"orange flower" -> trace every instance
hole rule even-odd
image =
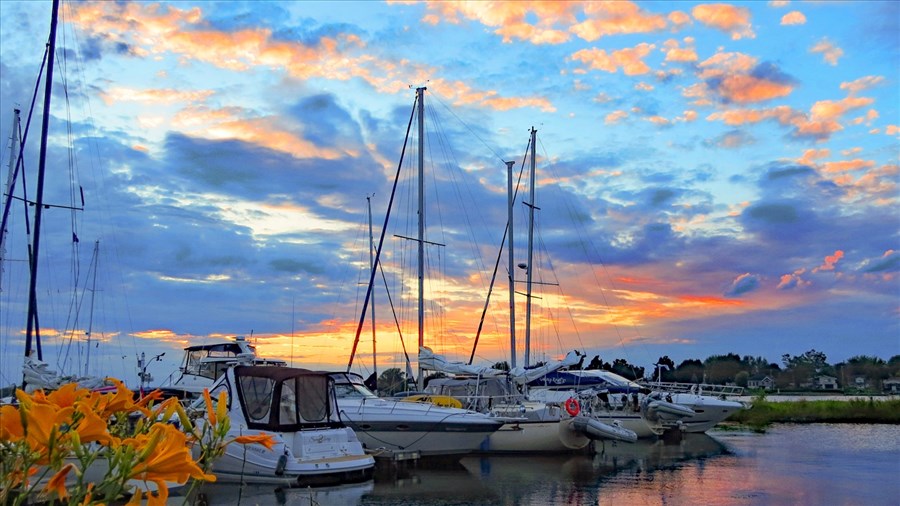
[[[87,404],[79,402],[76,406],[76,411],[82,415],[78,423],[72,429],[77,432],[81,443],[87,443],[96,441],[107,445],[114,440],[109,433],[106,421],[98,416]]]
[[[116,392],[113,394],[106,394],[101,397],[100,411],[99,414],[103,419],[107,419],[115,413],[124,412],[141,411],[149,415],[146,409],[135,404],[133,392],[126,387],[121,381],[113,378],[108,378],[116,385]]]
[[[217,423],[216,410],[213,409],[212,401],[208,389],[203,389],[203,395],[207,411],[207,415],[208,419],[210,425],[215,426]]]
[[[44,463],[54,449],[55,439],[59,437],[59,427],[70,420],[73,411],[72,407],[60,409],[52,405],[35,403],[28,408],[21,406],[24,414],[25,438],[29,445],[33,450],[41,453],[43,457],[38,463]]]
[[[163,490],[167,490],[166,481],[173,481],[177,483],[184,483],[190,478],[208,481],[215,481],[215,475],[206,475],[192,458],[191,454],[186,444],[186,435],[171,425],[165,424],[157,424],[151,427],[149,437],[134,438],[134,441],[146,441],[145,450],[150,450],[142,453],[140,461],[135,464],[129,478],[152,482],[157,484],[162,496]]]
[[[20,411],[16,406],[9,405],[0,406],[0,441],[17,441],[24,438],[25,432]]]
[[[272,435],[268,434],[259,434],[257,435],[248,435],[238,436],[233,439],[232,442],[240,444],[259,444],[272,451],[275,441]]]
[[[66,477],[71,470],[75,468],[74,464],[69,463],[64,466],[52,477],[44,488],[44,492],[48,493],[52,492],[56,494],[58,498],[62,500],[68,496],[68,492],[66,486]]]

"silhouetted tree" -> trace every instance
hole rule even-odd
[[[673,360],[667,355],[666,355],[659,358],[654,368],[653,380],[668,382],[674,381],[674,373],[675,365]]]
[[[704,380],[704,364],[698,359],[687,359],[677,366],[674,373],[675,381],[681,382],[700,383]]]
[[[382,372],[378,379],[378,390],[381,395],[386,396],[390,396],[402,391],[404,391],[406,382],[406,374],[398,368],[391,368]]]
[[[604,362],[600,359],[599,355],[596,355],[585,368],[585,370],[600,370],[604,369]]]

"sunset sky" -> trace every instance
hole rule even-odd
[[[112,374],[134,382],[136,353],[167,354],[149,369],[159,381],[176,368],[183,347],[251,333],[263,355],[284,358],[298,367],[344,369],[350,356],[368,274],[368,196],[378,242],[417,87],[426,86],[427,242],[428,261],[426,344],[454,360],[468,360],[506,220],[506,159],[521,169],[531,126],[538,130],[534,275],[536,280],[531,360],[559,357],[571,349],[649,367],[662,354],[679,361],[732,352],[780,361],[781,354],[823,350],[832,364],[863,353],[884,358],[900,353],[900,229],[898,158],[900,151],[900,2],[183,2],[62,2],[58,35],[45,203],[80,206],[79,184],[84,191],[84,211],[51,208],[44,212],[38,284],[45,360],[68,371],[87,360],[85,333],[91,327],[91,374]],[[0,129],[5,173],[13,107],[27,117],[49,31],[50,1],[0,1]],[[384,269],[407,349],[416,357],[413,242],[397,236],[415,236],[414,144],[408,148],[384,249]],[[27,300],[25,214],[18,200],[10,216],[0,297],[1,384],[19,381]],[[480,364],[510,359],[506,252],[475,357]],[[400,341],[382,282],[375,291],[379,369],[402,366]],[[25,155],[27,198],[34,199],[41,106],[36,105]],[[515,263],[526,262],[527,187],[520,188],[515,207]],[[372,369],[372,335],[367,318],[353,370],[366,374]],[[526,297],[518,296],[516,308],[520,366]],[[100,258],[94,289],[90,254],[99,239]]]

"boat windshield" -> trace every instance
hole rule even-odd
[[[376,398],[378,397],[364,386],[356,383],[335,383],[335,392],[338,399],[361,399]]]

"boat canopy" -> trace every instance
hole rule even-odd
[[[326,373],[294,368],[256,366],[234,366],[234,372],[237,394],[248,428],[281,432],[293,432],[304,429],[319,428],[337,428],[345,426],[340,419],[334,394],[334,380]]]
[[[527,384],[532,387],[559,388],[569,389],[581,387],[605,390],[611,393],[626,393],[641,392],[646,393],[648,389],[619,375],[607,371],[589,370],[577,370],[573,371],[555,371]]]

